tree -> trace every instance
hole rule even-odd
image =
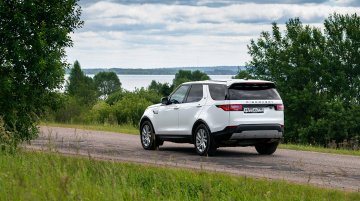
[[[332,78],[325,80],[333,95],[339,95],[339,91],[344,92],[340,94],[342,99],[343,99],[347,102],[351,102],[355,101],[359,104],[360,96],[360,45],[360,18],[357,14],[349,15],[334,14],[325,20],[324,27],[325,25],[325,34],[327,41],[328,50],[326,51],[329,64],[329,75]]]
[[[360,76],[359,72],[360,20],[357,15],[343,15],[333,14],[326,20],[324,33],[318,28],[303,25],[298,18],[288,20],[285,33],[281,33],[278,27],[274,22],[271,33],[263,31],[257,41],[252,40],[248,48],[252,58],[248,64],[247,71],[256,78],[274,81],[285,103],[286,126],[285,141],[313,143],[325,145],[329,141],[334,139],[339,141],[357,136],[360,137],[360,126],[352,123],[351,119],[359,119],[360,113],[352,113],[359,110]]]
[[[239,71],[237,75],[232,78],[236,79],[253,79],[253,77],[249,72],[248,70],[242,70],[240,71]]]
[[[175,75],[175,77],[173,81],[173,88],[174,88],[181,84],[185,82],[194,81],[208,80],[210,79],[208,75],[207,74],[202,72],[198,70],[194,71],[179,70]]]
[[[92,78],[85,75],[81,68],[79,61],[75,61],[72,69],[71,70],[66,90],[67,94],[74,97],[78,100],[80,104],[84,104],[89,106],[96,102],[97,98],[97,93],[98,93],[94,82]]]
[[[154,91],[163,96],[168,96],[172,91],[173,90],[171,86],[167,83],[163,83],[157,82],[154,80],[153,79],[150,85],[149,84],[148,90],[150,90]]]
[[[74,30],[81,27],[83,23],[80,19],[81,10],[76,0],[29,0],[25,1],[15,0],[0,1],[0,115],[3,117],[5,130],[12,133],[12,137],[16,140],[16,144],[24,140],[31,140],[38,132],[36,124],[40,116],[47,107],[56,107],[57,97],[54,91],[60,87],[63,81],[65,69],[68,65],[64,59],[65,55],[65,47],[72,47],[72,41],[69,33],[74,32]]]
[[[122,90],[121,89],[121,83],[116,73],[112,72],[98,72],[94,77],[94,82],[96,87],[100,93],[99,96],[104,98],[105,99],[111,94],[116,91]]]

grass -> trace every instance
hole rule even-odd
[[[72,124],[56,123],[50,123],[46,122],[41,124],[42,125],[58,127],[74,128],[81,129],[89,130],[106,131],[121,133],[132,134],[139,134],[139,132],[138,128],[137,128],[132,125],[98,125],[94,124],[90,125]],[[340,149],[326,148],[318,146],[309,145],[289,144],[280,144],[279,148],[284,149],[296,150],[305,151],[310,151],[323,153],[327,153],[340,154],[349,155],[360,156],[360,150],[357,151],[353,150]]]
[[[314,152],[327,153],[340,154],[349,155],[360,156],[360,150],[354,150],[340,149],[326,148],[318,146],[309,145],[291,144],[280,144],[279,148],[286,149],[296,150],[305,151],[310,151]]]
[[[56,154],[33,152],[20,152],[13,155],[0,154],[0,200],[75,200],[262,200],[307,200],[311,201],[318,200],[360,200],[360,193],[342,191],[290,183],[283,181],[276,181],[235,176],[219,173],[209,173],[202,171],[183,170],[166,167],[159,167],[108,161],[99,161],[91,159],[74,157],[67,157]]]
[[[104,131],[120,133],[131,134],[139,134],[139,129],[136,127],[130,124],[117,125],[113,125],[93,124],[88,124],[90,125],[84,124],[69,124],[61,123],[47,122],[43,122],[39,125],[47,126],[58,127],[68,128],[72,128],[88,130]]]

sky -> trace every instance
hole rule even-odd
[[[249,1],[241,0],[112,0],[80,0],[79,4],[82,8],[82,19],[85,23],[83,27],[70,34],[74,42],[74,47],[67,48],[67,61],[72,63],[77,59],[83,68],[139,68],[213,66],[243,66],[250,58],[247,47],[251,39],[256,40],[262,31],[271,31],[271,22],[276,22],[283,30],[285,22],[290,18],[299,17],[303,23],[322,28],[324,19],[334,12],[345,14],[360,13],[360,0],[276,0],[272,1],[262,0]]]

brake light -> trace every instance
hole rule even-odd
[[[225,111],[243,111],[243,105],[239,104],[226,104],[222,105],[217,105],[217,107],[223,109]]]
[[[275,106],[275,110],[279,111],[283,111],[284,109],[284,105],[283,104],[279,104]]]

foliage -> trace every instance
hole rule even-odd
[[[9,131],[5,129],[4,125],[4,121],[2,117],[0,117],[0,154],[1,152],[6,153],[14,153],[16,149],[16,141],[14,137],[13,136],[14,134]]]
[[[54,90],[59,88],[63,82],[64,70],[67,65],[64,59],[65,53],[65,48],[72,46],[72,40],[68,34],[81,27],[83,23],[80,19],[81,10],[76,0],[44,0],[8,1],[0,1],[0,84],[1,88],[0,93],[0,114],[3,118],[4,122],[3,126],[7,132],[10,132],[16,143],[26,140],[29,140],[36,136],[38,132],[36,125],[39,117],[47,107],[56,108],[57,97],[54,93]]]
[[[92,108],[85,118],[86,118],[88,123],[113,124],[130,124],[137,125],[143,113],[148,106],[152,104],[160,102],[160,96],[156,92],[147,90],[142,88],[134,91],[135,92],[123,91],[118,91],[110,95],[106,101],[98,101]]]
[[[111,106],[106,103],[107,102],[102,101],[98,101],[92,108],[88,117],[91,123],[91,121],[98,123],[105,124],[103,123],[117,124],[116,120],[113,119],[115,118],[111,116],[112,110]]]
[[[61,107],[58,109],[49,114],[48,113],[48,118],[57,122],[70,123],[81,122],[85,119],[83,116],[84,113],[90,109],[89,107],[79,102],[79,100],[72,96],[69,96],[63,95],[62,98],[63,101]]]
[[[248,70],[242,70],[235,76],[233,76],[233,79],[253,79],[253,77],[249,72]]]
[[[146,90],[143,88],[139,89],[136,89],[134,92],[130,93],[134,98],[135,100],[136,96],[138,98],[143,98],[148,101],[152,104],[155,104],[160,103],[161,95],[155,92],[150,90]]]
[[[194,71],[179,70],[175,75],[175,77],[173,81],[173,88],[175,88],[181,84],[185,82],[194,81],[209,80],[210,78],[208,75],[198,70]]]
[[[286,30],[284,34],[280,32],[279,28],[274,22],[272,32],[262,32],[258,41],[252,40],[248,48],[252,59],[247,65],[249,74],[255,78],[274,81],[285,103],[285,119],[286,123],[285,141],[318,144],[325,145],[330,139],[338,142],[355,137],[360,137],[360,127],[354,122],[360,118],[359,105],[360,83],[360,51],[360,18],[356,15],[346,15],[332,14],[324,23],[325,27],[324,34],[319,28],[302,25],[299,19],[290,19],[286,24]]]
[[[111,94],[116,91],[120,91],[121,89],[121,84],[119,79],[117,75],[113,72],[98,72],[94,77],[94,81],[95,85],[99,92],[100,93],[99,96],[104,98],[105,99]]]
[[[154,92],[156,92],[162,96],[164,97],[170,95],[170,93],[171,93],[173,89],[172,86],[171,86],[167,83],[163,83],[157,82],[154,80],[153,79],[148,88],[148,90],[156,91]]]
[[[71,70],[70,74],[66,88],[66,93],[67,93],[71,96],[76,98],[81,103],[89,106],[95,103],[97,99],[97,93],[98,95],[97,89],[94,82],[92,78],[85,75],[81,68],[79,61],[75,61],[72,69]]]
[[[0,155],[0,200],[35,200],[39,201],[46,200],[136,200],[252,200],[256,201],[271,200],[281,201],[286,200],[335,200],[339,201],[346,200],[360,200],[360,194],[356,192],[349,192],[323,188],[302,184],[296,184],[283,181],[250,178],[211,172],[187,170],[183,170],[176,168],[124,163],[119,163],[112,161],[97,160],[78,157],[67,157],[56,154],[52,154],[32,152],[26,152],[13,155]]]
[[[295,150],[306,151],[316,152],[325,153],[339,154],[348,155],[360,156],[360,150],[355,150],[336,148],[326,148],[322,146],[313,145],[307,144],[308,145],[296,144],[285,144],[281,143],[278,148],[285,149]]]
[[[124,91],[117,91],[109,95],[105,101],[107,104],[112,105],[118,101],[122,99],[126,92]]]
[[[138,96],[128,95],[129,96],[124,96],[124,98],[113,105],[113,109],[116,117],[119,124],[128,123],[135,125],[139,123],[140,119],[144,112],[147,107],[152,104],[152,103],[147,100],[144,98]]]

